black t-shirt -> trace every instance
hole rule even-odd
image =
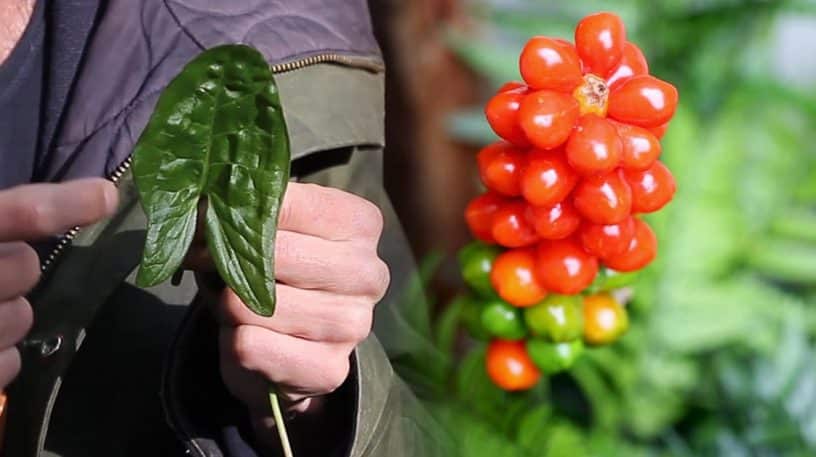
[[[43,89],[43,75],[45,28],[44,2],[40,1],[36,3],[28,25],[21,38],[6,60],[0,66],[0,189],[29,182],[33,177],[39,138],[41,105]]]

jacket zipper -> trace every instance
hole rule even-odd
[[[385,71],[384,64],[377,59],[332,53],[314,55],[293,61],[270,65],[271,70],[275,74],[283,73],[322,63],[332,63],[362,69],[377,73]],[[76,226],[67,231],[59,240],[57,244],[41,264],[41,272],[46,272],[78,235],[82,227]],[[121,178],[130,168],[132,164],[132,153],[106,178],[118,187]]]

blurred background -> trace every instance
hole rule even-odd
[[[385,180],[423,270],[405,300],[415,304],[405,317],[423,343],[396,363],[400,373],[414,385],[443,428],[453,434],[464,456],[816,456],[816,136],[816,1],[680,0],[564,1],[522,0],[373,0],[375,22],[388,64],[388,143]],[[602,10],[617,12],[625,21],[629,38],[645,52],[652,74],[675,84],[681,93],[680,107],[664,139],[662,160],[672,169],[679,189],[671,205],[648,219],[659,235],[659,259],[640,275],[630,307],[631,326],[627,335],[612,347],[590,350],[568,373],[549,378],[532,392],[510,395],[492,386],[483,371],[484,347],[459,331],[462,285],[454,254],[471,239],[461,216],[467,201],[481,191],[475,164],[476,151],[495,138],[484,119],[481,106],[504,81],[518,80],[517,56],[529,36],[546,35],[571,39],[574,26],[583,15]]]

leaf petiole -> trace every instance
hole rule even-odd
[[[274,387],[269,389],[269,399],[278,432],[282,450],[283,449],[284,457],[293,457],[293,455],[281,409],[280,402]]]

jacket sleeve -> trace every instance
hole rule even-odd
[[[411,390],[394,372],[386,354],[376,337],[372,335],[353,352],[350,375],[339,389],[325,398],[322,414],[291,419],[289,425],[295,454],[299,456],[355,457],[429,457],[454,455],[446,435],[425,411]],[[174,344],[165,371],[161,396],[168,422],[191,455],[202,457],[257,457],[263,455],[276,455],[276,449],[262,451],[255,438],[244,406],[229,395],[218,374],[217,326],[202,299],[198,297],[191,307]]]

